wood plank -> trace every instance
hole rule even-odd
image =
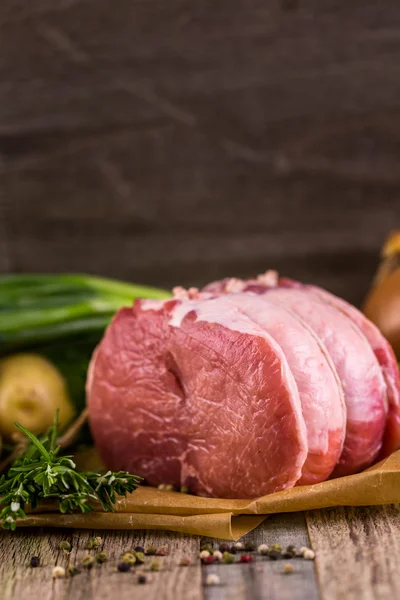
[[[34,600],[47,598],[69,600],[108,600],[114,597],[117,591],[119,600],[123,600],[144,595],[150,600],[198,600],[202,599],[201,584],[201,566],[198,561],[199,545],[199,537],[170,533],[145,532],[81,531],[64,531],[52,530],[32,532],[19,530],[11,535],[0,531],[0,579],[2,600]],[[148,568],[151,558],[147,559],[143,570],[150,578],[150,583],[145,587],[137,584],[137,573],[119,573],[116,568],[119,557],[123,552],[137,545],[144,546],[155,545],[159,547],[164,544],[168,545],[170,552],[168,556],[158,557],[161,567],[160,572],[149,573]],[[88,540],[91,535],[101,535],[103,542],[102,548],[109,554],[109,562],[79,574],[74,577],[56,581],[52,581],[52,570],[55,564],[66,567],[73,564],[78,565],[88,552],[86,548]],[[72,545],[71,555],[65,555],[59,548],[59,542],[66,538]],[[32,555],[41,556],[41,567],[34,569],[28,567]],[[193,565],[187,568],[177,566],[183,556],[193,558]]]
[[[339,508],[311,511],[307,513],[307,525],[313,548],[317,553],[316,564],[322,600],[335,600],[341,598],[348,600],[383,600],[400,597],[400,515],[398,506],[385,506],[383,507],[357,508]]]
[[[272,561],[265,557],[257,556],[255,562],[251,564],[217,565],[207,565],[203,567],[203,579],[205,600],[238,600],[250,598],[256,600],[316,600],[320,598],[316,579],[314,562],[299,559]],[[250,541],[254,543],[256,548],[262,543],[268,544],[279,543],[283,548],[292,543],[298,547],[310,544],[305,523],[304,515],[299,513],[280,515],[274,515],[270,517],[261,525],[243,538],[243,542]],[[220,586],[206,586],[206,578],[209,573],[216,573],[220,578],[221,582]],[[283,565],[290,562],[295,570],[290,574],[283,574]],[[208,538],[202,538],[202,542],[214,542],[215,546],[223,540],[215,541]]]

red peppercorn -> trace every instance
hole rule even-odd
[[[249,563],[253,562],[253,558],[252,556],[248,554],[245,554],[240,557],[240,562],[245,563]]]
[[[213,555],[209,555],[211,556],[206,557],[203,561],[204,564],[213,564],[211,563],[215,562],[215,557]]]

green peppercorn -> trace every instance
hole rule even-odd
[[[71,544],[66,540],[64,540],[60,542],[59,547],[64,553],[69,554],[71,551]]]
[[[231,564],[235,562],[235,555],[226,551],[223,554],[222,561],[226,564]]]
[[[135,551],[134,555],[136,558],[137,565],[138,564],[143,564],[145,561],[145,554],[142,552],[137,552]]]
[[[102,564],[108,560],[108,554],[105,552],[103,551],[96,554],[95,559],[98,564]]]
[[[68,572],[69,576],[73,577],[81,572],[79,569],[74,566],[70,566],[69,568],[68,566]]]
[[[136,564],[137,560],[136,555],[130,552],[125,552],[121,557],[121,562],[128,563],[126,564],[132,565]]]
[[[282,548],[280,544],[275,544],[271,545],[271,550],[275,550],[279,552],[282,552]]]
[[[88,555],[83,558],[81,563],[83,567],[89,570],[92,569],[95,563],[96,562],[94,557]]]
[[[155,546],[148,546],[147,548],[146,546],[145,553],[147,555],[156,555],[157,549]]]
[[[159,561],[155,560],[152,560],[150,564],[150,570],[153,571],[160,571],[160,565]]]
[[[181,486],[180,491],[181,493],[188,494],[189,492],[189,487],[187,486]]]
[[[102,545],[103,541],[101,537],[99,536],[95,536],[97,537],[93,537],[89,538],[87,545],[87,549],[91,550],[92,549],[96,549],[100,547]]]
[[[255,545],[254,543],[250,541],[246,541],[245,544],[244,549],[247,551],[254,551],[255,549]]]

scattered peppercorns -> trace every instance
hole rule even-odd
[[[156,552],[156,555],[160,556],[164,556],[168,555],[169,551],[168,546],[164,545],[165,546],[161,546]]]
[[[139,574],[137,580],[138,584],[146,584],[148,581],[147,576],[144,574]]]
[[[215,562],[215,559],[213,555],[209,555],[202,559],[203,564],[211,564]]]
[[[240,562],[243,563],[249,563],[253,562],[253,557],[249,554],[243,554],[240,558]]]
[[[189,487],[187,486],[181,486],[180,491],[181,493],[188,494],[189,492]]]
[[[206,580],[206,585],[219,585],[220,583],[220,579],[218,575],[214,574],[208,574]]]
[[[60,542],[59,547],[64,553],[69,554],[71,551],[72,546],[71,545],[67,540],[64,540]]]
[[[202,544],[200,547],[200,551],[204,551],[205,550],[212,554],[214,550],[214,548],[211,544],[207,543],[209,544]]]
[[[143,553],[143,555],[145,551],[144,547],[140,546],[136,546],[134,549],[134,552],[139,553]]]
[[[213,556],[215,561],[221,561],[223,556],[222,552],[218,550],[217,550],[213,552],[212,556]]]
[[[72,565],[73,566],[68,567],[68,573],[70,577],[72,577],[80,573],[81,571],[76,567]]]
[[[289,563],[286,563],[283,568],[283,573],[286,574],[290,574],[292,573],[294,569],[293,570],[293,565]]]
[[[148,546],[147,548],[146,546],[145,553],[147,555],[156,555],[157,549],[155,546]]]
[[[303,558],[307,560],[314,560],[315,558],[315,553],[312,549],[308,549],[308,547],[304,552],[303,554]]]
[[[258,553],[262,555],[267,555],[269,551],[269,546],[265,544],[262,544],[258,546]]]
[[[207,550],[201,550],[199,555],[201,560],[203,560],[209,557],[210,556],[210,552]]]
[[[36,568],[40,566],[40,558],[37,556],[32,556],[30,560],[30,565],[32,568]]]
[[[277,550],[269,550],[268,555],[269,559],[272,560],[277,560],[281,558],[282,556],[281,552]]]
[[[271,550],[275,550],[281,553],[282,552],[282,548],[280,544],[274,544],[271,546]]]
[[[191,560],[190,558],[182,558],[179,563],[180,566],[186,566],[184,567],[190,566],[192,561]]]
[[[61,566],[55,566],[53,569],[52,574],[52,578],[56,579],[60,578],[64,578],[66,573],[65,568],[64,568]]]
[[[243,543],[239,542],[236,542],[233,546],[232,550],[233,548],[236,551],[240,551],[244,550],[244,546]]]
[[[227,543],[223,543],[219,545],[219,551],[223,553],[225,552],[229,552],[230,550],[230,545]]]
[[[125,562],[120,562],[117,566],[117,570],[120,572],[127,572],[129,571],[131,566],[129,563]]]
[[[165,487],[165,491],[175,491],[175,489],[174,485],[170,484],[167,484]]]

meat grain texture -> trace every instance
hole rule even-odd
[[[166,484],[189,487],[194,494],[228,498],[252,498],[298,485],[320,482],[328,478],[356,473],[400,446],[399,372],[391,347],[376,328],[358,310],[324,290],[277,277],[272,271],[254,280],[228,279],[211,284],[201,291],[176,288],[173,299],[165,301],[136,301],[132,308],[124,308],[117,313],[93,356],[88,375],[87,394],[91,429],[102,459],[109,468],[127,470],[142,476],[152,485]]]

